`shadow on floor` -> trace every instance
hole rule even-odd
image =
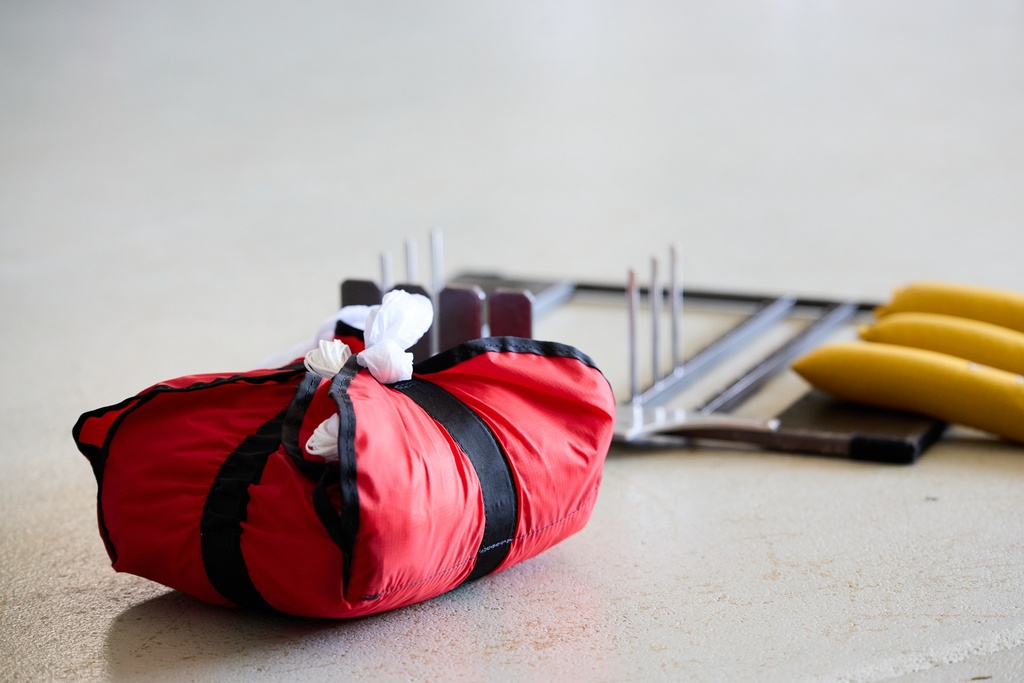
[[[204,677],[221,672],[250,670],[254,673],[269,672],[269,662],[279,671],[281,659],[307,651],[311,640],[330,647],[333,642],[344,643],[344,635],[353,629],[362,630],[373,618],[342,621],[302,618],[272,613],[262,613],[205,604],[177,591],[172,591],[133,606],[113,619],[107,635],[105,649],[108,671],[113,678],[157,678],[190,677],[200,673]]]

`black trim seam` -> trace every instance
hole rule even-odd
[[[414,365],[414,374],[419,375],[440,372],[454,367],[463,362],[487,353],[522,353],[548,357],[557,357],[574,359],[592,368],[597,369],[595,362],[587,355],[576,348],[565,344],[518,337],[503,336],[501,337],[488,337],[464,342]]]

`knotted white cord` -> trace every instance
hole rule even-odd
[[[418,341],[429,328],[433,319],[433,310],[430,300],[422,295],[409,293],[402,290],[393,290],[384,296],[379,306],[363,307],[344,307],[337,317],[356,328],[362,322],[366,349],[355,356],[359,365],[366,367],[374,378],[383,385],[411,379],[414,355],[405,351]],[[344,365],[351,355],[349,347],[339,340],[320,340],[318,347],[306,353],[304,362],[307,369],[327,378],[333,377]],[[305,445],[307,452],[333,462],[338,460],[338,414],[320,423]]]

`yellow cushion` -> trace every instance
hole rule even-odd
[[[796,361],[792,368],[818,389],[843,399],[890,409],[910,411],[984,430],[1018,442],[1024,442],[1024,376],[984,366],[943,353],[875,342],[840,342],[819,347]]]
[[[1024,374],[1024,333],[1000,326],[960,317],[929,313],[895,313],[881,318],[876,324],[861,327],[859,331],[861,338],[867,341],[895,344],[940,352],[1018,374]]]
[[[993,288],[938,282],[918,282],[896,291],[890,303],[876,309],[876,315],[881,317],[900,312],[926,312],[957,316],[986,322],[1024,332],[1024,294]]]

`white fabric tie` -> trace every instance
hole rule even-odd
[[[419,294],[411,294],[402,290],[393,290],[383,297],[381,305],[370,307],[365,321],[364,336],[367,348],[357,355],[357,362],[368,370],[380,383],[389,384],[410,379],[412,375],[413,355],[405,351],[419,340],[429,328],[433,319],[432,305],[428,298]]]
[[[317,426],[306,444],[306,451],[310,454],[323,458],[326,462],[335,462],[339,461],[338,442],[339,416],[335,414]]]
[[[339,372],[351,355],[351,350],[343,341],[333,340],[320,340],[317,348],[310,351],[305,355],[304,362],[306,369],[327,378],[331,378]]]
[[[412,378],[413,355],[405,351],[418,341],[429,328],[434,317],[430,299],[418,294],[410,294],[402,290],[393,290],[384,296],[379,306],[345,307],[334,319],[339,319],[356,328],[363,327],[366,349],[357,355],[357,362],[368,370],[378,382],[386,385]],[[351,355],[349,347],[339,340],[321,340],[316,348],[311,350],[305,355],[304,363],[307,369],[326,378],[334,377],[339,372]],[[320,424],[306,443],[306,451],[329,462],[337,462],[339,417],[336,413]]]

